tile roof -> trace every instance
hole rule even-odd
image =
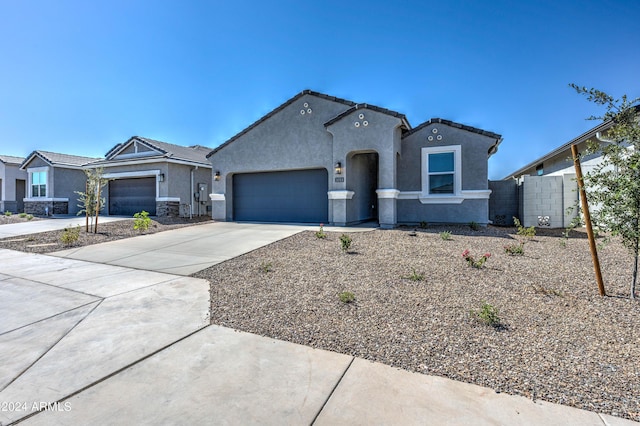
[[[38,156],[53,166],[62,166],[81,167],[99,160],[99,158],[86,157],[39,150],[37,150],[30,153],[22,163],[21,167],[24,167],[34,156]]]
[[[496,133],[487,131],[477,128],[471,126],[465,125],[448,120],[440,118],[433,118],[408,131],[403,134],[403,138],[408,136],[420,130],[429,125],[434,124],[443,124],[447,125],[451,127],[462,129],[467,131],[476,133],[496,139],[500,139],[503,137],[501,135]]]
[[[207,155],[211,150],[211,148],[198,145],[188,146],[183,146],[156,140],[139,136],[133,136],[128,140],[113,147],[106,155],[106,159],[99,162],[103,164],[118,161],[116,156],[119,151],[134,141],[140,142],[158,152],[157,157],[175,159],[190,162],[203,164],[209,166],[207,159]],[[133,158],[129,160],[136,161]]]
[[[325,128],[329,126],[340,120],[353,112],[359,109],[367,109],[379,112],[388,115],[396,117],[402,120],[406,128],[409,129],[411,128],[405,115],[395,111],[387,109],[364,103],[359,103],[346,110],[324,124]]]
[[[20,157],[5,155],[0,155],[0,162],[7,164],[15,164],[20,165],[25,159],[24,157]]]

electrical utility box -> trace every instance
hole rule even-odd
[[[208,185],[205,183],[198,183],[197,188],[198,192],[197,199],[203,204],[207,204],[208,198],[209,200],[208,191]]]

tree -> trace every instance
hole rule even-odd
[[[600,116],[592,116],[588,119],[613,123],[606,132],[605,143],[590,143],[589,152],[600,152],[602,160],[595,168],[584,176],[584,183],[590,203],[595,204],[596,208],[591,213],[593,222],[598,228],[608,231],[612,237],[619,236],[623,244],[634,256],[634,264],[630,292],[631,299],[635,299],[635,291],[638,273],[638,263],[640,252],[640,125],[638,112],[640,111],[640,98],[631,99],[624,95],[618,99],[598,90],[569,84],[579,94],[586,96],[587,100],[605,108],[605,113]]]
[[[77,206],[81,208],[77,215],[85,214],[87,218],[86,225],[86,232],[89,232],[89,217],[94,233],[97,233],[98,219],[98,214],[104,206],[105,202],[105,198],[101,196],[101,190],[106,184],[108,180],[103,177],[103,168],[97,168],[85,170],[86,179],[86,188],[85,192],[78,191],[74,191],[78,196],[79,205]],[[94,225],[94,216],[95,218],[95,228]]]

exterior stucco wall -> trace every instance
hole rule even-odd
[[[19,168],[19,165],[15,164],[7,164],[0,161],[0,212],[9,211],[16,213],[18,212],[18,201],[23,201],[17,199],[16,184],[18,180],[27,180],[27,172]]]
[[[494,181],[490,181],[489,185],[491,192],[489,203],[489,219],[494,225],[509,226],[513,226],[513,217],[520,218],[519,207],[519,186],[517,180],[511,179],[510,180]]]
[[[54,182],[53,189],[54,193],[53,198],[68,198],[68,214],[78,214],[76,213],[82,209],[78,205],[78,195],[73,191],[79,191],[84,192],[86,188],[86,176],[83,170],[59,168],[61,167],[55,167],[52,174],[53,182]]]
[[[421,204],[416,200],[401,200],[397,200],[398,206],[398,223],[407,224],[418,224],[424,221],[430,224],[468,224],[471,222],[475,222],[481,225],[487,225],[488,215],[488,204],[487,200],[466,200],[459,204],[452,205],[448,204],[429,204],[425,205]]]

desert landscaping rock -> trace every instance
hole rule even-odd
[[[413,228],[350,234],[354,241],[348,254],[340,250],[339,233],[327,233],[327,239],[316,239],[314,232],[304,232],[192,275],[211,281],[211,323],[359,357],[412,371],[442,376],[507,392],[640,421],[640,303],[628,300],[632,258],[617,241],[599,250],[608,297],[599,297],[585,233],[577,230],[563,245],[561,231],[543,230],[524,246],[524,256],[508,256],[503,246],[516,242],[515,229],[489,227],[475,232],[466,227],[434,227],[416,230],[416,236],[409,236]],[[484,301],[499,309],[500,324],[496,327],[485,325],[471,313],[480,309]],[[470,268],[461,255],[467,248],[475,256],[491,253],[484,269]],[[355,303],[342,303],[337,295],[345,290],[355,294]],[[444,241],[438,233],[451,230],[452,240]],[[424,279],[411,279],[414,273]]]

